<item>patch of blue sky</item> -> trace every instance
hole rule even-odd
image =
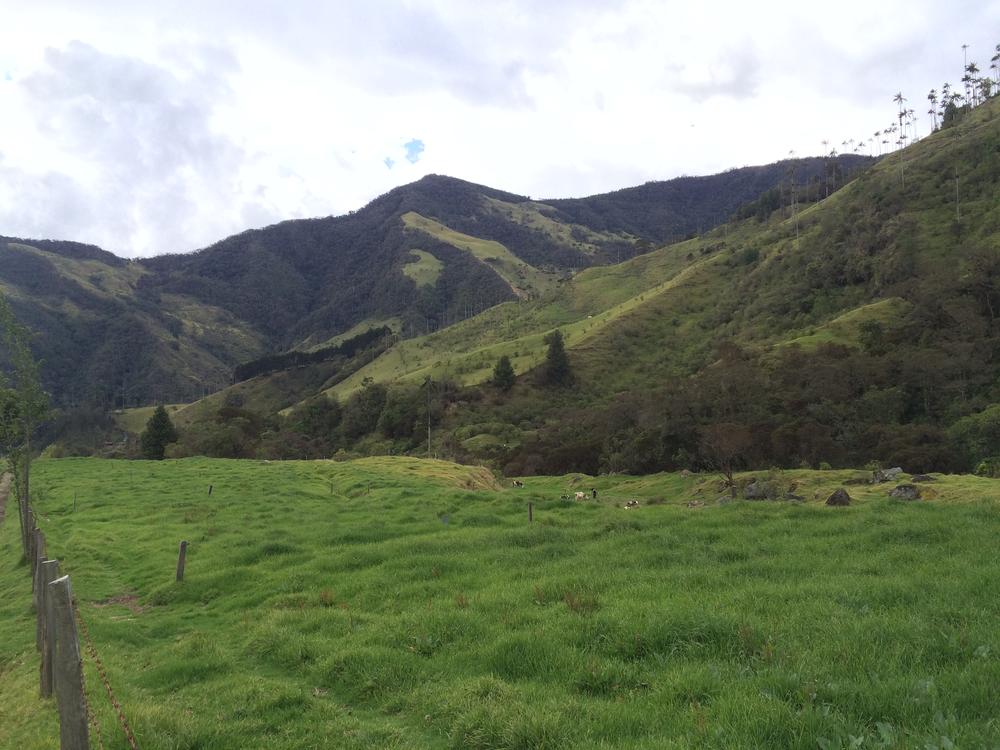
[[[416,163],[420,158],[425,149],[425,145],[423,141],[419,139],[413,139],[404,144],[405,154],[405,158],[411,163]]]

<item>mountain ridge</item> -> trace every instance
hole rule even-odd
[[[11,297],[16,313],[37,332],[35,353],[48,363],[46,384],[58,403],[131,406],[159,401],[188,401],[225,386],[235,365],[270,354],[320,345],[346,333],[390,323],[403,338],[441,328],[504,301],[542,294],[579,269],[632,257],[652,249],[660,235],[694,231],[706,216],[687,216],[685,207],[666,209],[649,237],[629,233],[638,221],[606,196],[593,196],[557,207],[523,196],[447,176],[430,175],[378,197],[359,210],[341,216],[290,220],[232,235],[196,252],[128,260],[91,245],[60,240],[0,239],[0,286]],[[788,181],[787,163],[732,171],[704,179],[718,188],[712,216],[724,218],[730,207],[757,198],[760,190]],[[437,265],[432,284],[417,284],[405,270],[418,257],[433,258]],[[643,194],[663,193],[662,200],[680,202],[670,180],[639,187]],[[801,179],[819,179],[830,160],[802,160]],[[568,211],[594,217],[600,228],[571,222]],[[411,213],[425,218],[422,227],[407,226],[402,217]],[[854,157],[837,162],[846,168],[867,163]],[[634,207],[635,215],[648,211],[645,204]],[[454,232],[468,238],[456,244]]]
[[[438,450],[459,460],[490,463],[510,474],[621,471],[639,473],[711,465],[710,436],[731,435],[741,443],[740,459],[753,466],[862,465],[874,460],[922,471],[967,471],[990,458],[984,452],[1000,391],[1000,140],[1000,99],[971,111],[953,125],[885,158],[828,196],[815,185],[766,192],[737,219],[697,237],[662,247],[615,265],[590,267],[561,282],[547,297],[500,305],[440,331],[399,342],[322,380],[322,386],[297,392],[267,378],[222,391],[177,416],[196,430],[230,401],[253,413],[265,399],[281,413],[269,412],[259,444],[247,437],[243,449],[263,455],[298,435],[310,438],[303,455],[326,455],[337,450],[370,453],[424,452],[428,397]],[[575,377],[570,388],[545,383],[547,336],[560,329]],[[508,394],[488,385],[494,365],[506,355],[519,377]],[[312,413],[325,410],[344,420],[325,434],[311,434]]]

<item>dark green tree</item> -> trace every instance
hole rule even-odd
[[[319,439],[329,443],[333,440],[334,434],[341,421],[342,415],[342,409],[336,398],[330,398],[323,394],[319,394],[293,409],[288,420],[290,429],[312,439]]]
[[[886,348],[886,337],[883,325],[877,320],[865,320],[859,325],[858,339],[861,346],[862,350],[869,354],[878,355],[884,353]]]
[[[140,437],[141,448],[143,457],[150,460],[163,460],[166,445],[178,441],[178,434],[165,408],[160,404],[149,419],[143,432]]]
[[[361,390],[351,395],[344,404],[340,429],[344,437],[349,441],[354,441],[375,430],[387,399],[387,388],[382,384],[365,381]]]
[[[425,414],[421,392],[405,387],[395,387],[387,392],[383,408],[377,422],[377,429],[387,438],[408,438],[414,436],[421,414]]]
[[[504,392],[509,391],[513,386],[515,382],[515,374],[508,355],[503,355],[498,360],[493,370],[492,381],[493,386]]]
[[[564,342],[561,332],[557,329],[546,336],[544,340],[548,347],[544,369],[544,379],[546,384],[562,386],[572,382],[572,373],[565,349]]]

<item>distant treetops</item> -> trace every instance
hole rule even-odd
[[[989,70],[982,74],[976,62],[967,60],[969,45],[962,45],[964,73],[961,79],[961,88],[945,82],[939,91],[933,87],[926,97],[931,106],[927,113],[932,119],[931,132],[952,125],[966,113],[1000,93],[1000,44],[996,44]],[[841,144],[843,151],[862,153],[867,143],[869,156],[880,156],[905,147],[907,143],[918,139],[916,123],[917,119],[915,110],[906,107],[907,99],[900,90],[891,99],[897,105],[893,121],[886,128],[878,130],[868,137],[846,139]],[[829,152],[829,156],[837,156],[836,145]],[[824,139],[823,144],[825,154],[830,142]]]

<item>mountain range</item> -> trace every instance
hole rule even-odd
[[[343,216],[288,221],[235,235],[197,252],[129,261],[90,245],[67,241],[0,237],[0,285],[20,319],[36,332],[34,351],[44,363],[45,384],[59,405],[136,406],[159,402],[187,402],[227,386],[237,365],[276,353],[321,348],[384,325],[404,340],[446,327],[506,301],[548,299],[570,276],[584,268],[618,263],[721,224],[748,203],[791,184],[826,186],[871,163],[865,157],[843,156],[836,159],[811,158],[738,169],[707,177],[684,177],[585,198],[541,201],[435,174],[381,196],[359,210]]]
[[[780,181],[707,232],[647,249],[617,263],[592,266],[564,276],[547,289],[522,295],[428,333],[396,339],[238,382],[173,413],[184,434],[173,455],[207,454],[277,458],[424,452],[493,465],[509,474],[638,472],[714,467],[737,460],[745,467],[900,465],[911,471],[1000,471],[1000,99],[961,112],[937,132],[856,171],[843,185],[840,181]],[[565,345],[570,377],[550,378],[554,332]],[[508,357],[517,376],[509,391],[490,384],[500,358]],[[453,230],[420,214],[402,219],[457,241]],[[599,231],[629,233],[640,227],[608,223]]]

